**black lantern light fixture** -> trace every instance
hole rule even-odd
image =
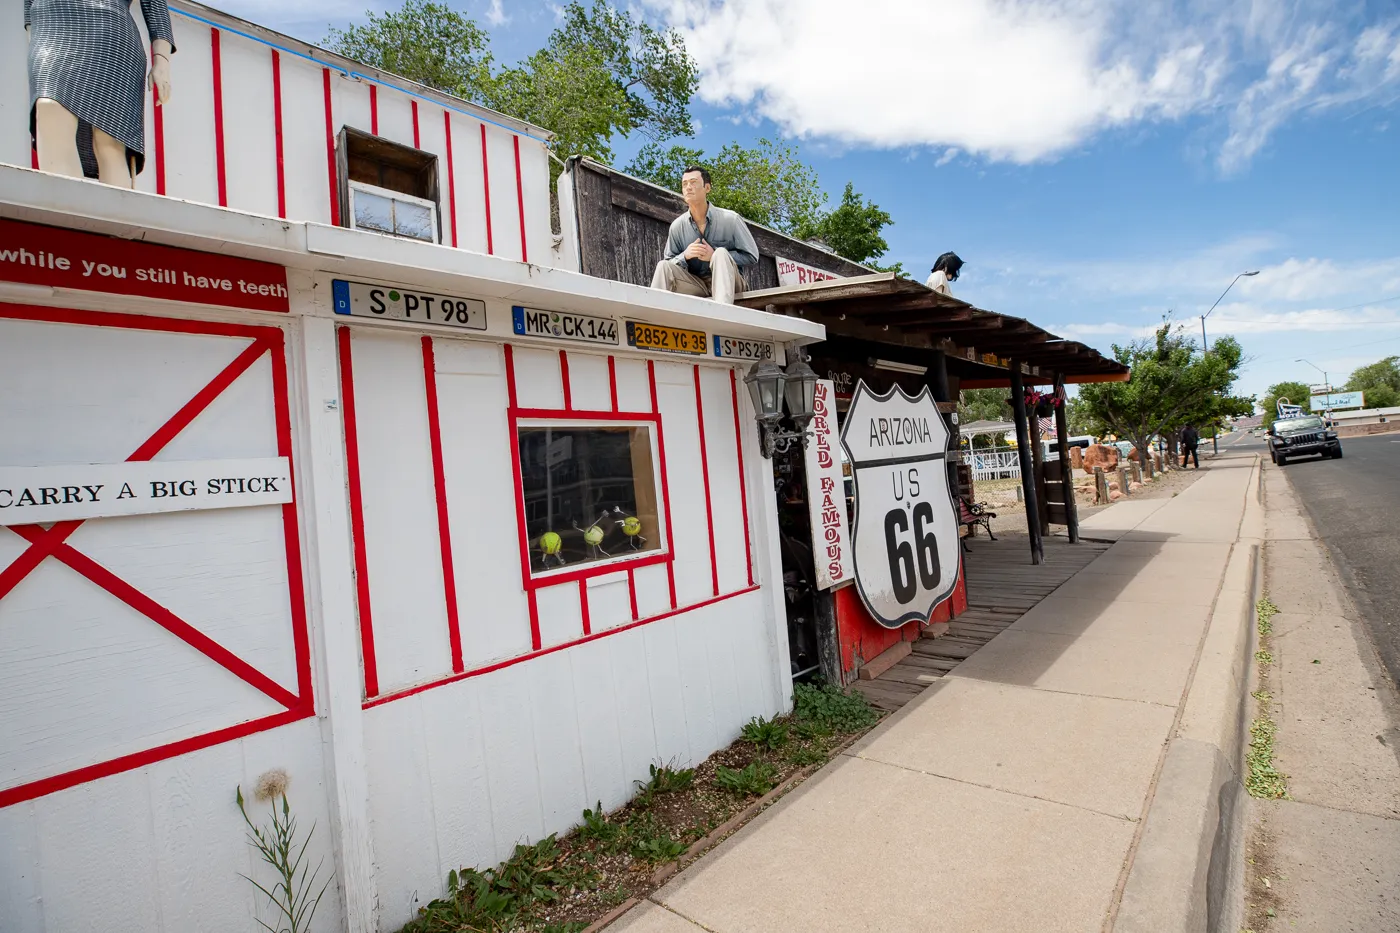
[[[791,352],[794,358],[785,371],[770,359],[760,360],[753,365],[744,380],[749,390],[760,430],[763,457],[771,459],[774,453],[786,452],[795,441],[800,440],[805,450],[810,437],[806,429],[814,413],[816,374],[807,363],[801,351],[795,349]],[[797,431],[784,431],[778,428],[783,416],[784,401]]]

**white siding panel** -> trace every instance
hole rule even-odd
[[[583,762],[584,796],[586,806],[594,807],[601,801],[604,811],[613,810],[630,798],[630,780],[624,768],[624,758],[618,718],[619,712],[614,675],[614,645],[619,638],[589,642],[567,652],[572,671],[578,723],[580,751]]]
[[[685,766],[691,765],[689,740],[687,735],[685,699],[681,686],[682,675],[674,624],[670,621],[643,626],[650,690],[650,705],[657,742],[657,758],[662,762]]]
[[[271,353],[266,353],[255,362],[231,385],[209,404],[207,408],[163,448],[155,459],[163,461],[174,461],[229,458],[276,457],[278,453],[276,431],[276,404],[273,390]],[[245,342],[224,340],[228,348],[241,348]],[[211,366],[209,372],[210,378],[217,370]]]
[[[568,653],[556,652],[521,665],[529,675],[530,710],[533,722],[535,753],[540,779],[540,795],[546,832],[564,832],[580,822],[582,809],[593,802],[586,800],[576,701]]]
[[[333,71],[332,76],[333,109],[334,117],[333,127],[338,137],[342,127],[350,127],[366,133],[371,133],[371,115],[369,85]]]
[[[113,596],[56,561],[44,561],[0,603],[0,625],[5,633],[0,647],[0,769],[0,786],[10,787],[281,711],[280,705]],[[89,522],[69,540],[76,549],[83,549],[81,537]],[[105,521],[142,521],[138,518]]]
[[[4,840],[4,845],[0,845],[0,917],[7,918],[7,929],[17,933],[41,933],[44,929],[44,907],[39,867],[40,853],[35,814],[36,804],[31,801],[0,808],[0,840]]]
[[[485,756],[487,765],[496,861],[508,859],[517,843],[537,840],[545,835],[540,796],[540,779],[530,708],[529,666],[532,661],[508,667],[484,676],[480,694]]]
[[[626,573],[591,578],[587,582],[591,628],[594,633],[617,627],[632,621],[629,589]]]
[[[483,719],[479,696],[487,681],[478,676],[420,695],[429,755],[438,857],[437,874],[419,883],[420,890],[434,893],[452,868],[489,867],[495,861],[490,790],[484,753]]]
[[[0,89],[4,89],[0,96],[0,162],[27,167],[31,165],[32,146],[29,131],[30,109],[28,92],[27,35],[23,27],[23,3],[12,3],[6,5],[0,16]]]
[[[171,196],[208,204],[218,204],[215,147],[211,39],[210,27],[175,16],[172,21],[175,31],[178,60],[172,63],[172,100],[163,106],[166,183],[166,193]],[[236,91],[226,83],[225,95]],[[184,82],[179,81],[182,75],[191,76]],[[154,158],[148,168],[154,172]]]
[[[549,157],[544,144],[531,138],[522,136],[519,141],[524,202],[526,215],[525,222],[529,259],[533,264],[553,265],[553,240],[549,204]]]
[[[699,431],[696,416],[696,401],[693,383],[678,385],[660,382],[661,366],[658,363],[658,399],[665,439],[671,517],[672,545],[676,558],[674,568],[678,604],[683,607],[714,596],[711,573],[708,522],[700,458]]]
[[[7,439],[0,451],[0,462],[13,465],[122,462],[249,345],[249,340],[129,329],[0,320],[0,399],[0,437]],[[61,417],[64,431],[52,430]]]
[[[431,734],[425,729],[419,695],[368,710],[364,718],[369,782],[370,814],[382,929],[395,929],[415,916],[416,909],[439,895],[437,839],[441,830],[436,821],[429,756],[432,743],[458,739]]]
[[[437,368],[443,451],[464,659],[467,669],[528,652],[532,648],[527,603],[522,586],[517,526],[515,482],[511,463],[506,412],[507,398],[501,347],[493,344],[445,339],[434,340]]]
[[[284,53],[280,58],[282,92],[284,156],[286,172],[287,217],[295,220],[326,224],[331,223],[330,188],[330,171],[327,154],[326,119],[324,100],[323,69],[311,62]],[[336,128],[343,122],[338,114],[332,113]]]
[[[272,74],[270,51],[267,47],[224,31],[221,36],[224,135],[228,205],[239,210],[270,216],[277,216],[277,176]]]
[[[649,412],[653,409],[646,361],[637,359],[617,358],[615,362],[615,371],[618,399],[618,410],[629,412]]]
[[[637,606],[639,618],[648,618],[672,609],[667,565],[660,563],[636,569],[634,573],[634,585],[636,590]]]
[[[618,728],[620,736],[625,799],[630,799],[635,780],[644,779],[648,773],[648,765],[658,760],[656,731],[651,708],[651,680],[648,667],[646,633],[651,626],[645,626],[599,641],[607,646],[611,663]]]
[[[380,86],[377,90],[378,122],[378,135],[405,146],[414,146],[412,118],[412,98],[384,86]]]
[[[748,585],[747,565],[738,458],[735,434],[734,399],[728,370],[700,367],[706,444],[719,586],[720,594],[733,592]]]
[[[383,693],[452,671],[426,406],[420,339],[355,330],[352,345],[365,541],[380,687]]]
[[[157,871],[152,805],[144,771],[131,771],[43,798],[36,804],[45,927],[47,931],[125,930],[170,930],[161,923],[157,885],[152,883]],[[95,828],[100,828],[101,838],[112,841],[112,847],[94,845]]]
[[[489,169],[491,214],[494,255],[516,260],[522,260],[522,244],[513,142],[514,134],[500,127],[487,124],[486,128],[487,154]],[[538,256],[535,260],[547,260],[547,256]]]
[[[452,183],[458,227],[458,247],[481,253],[487,253],[487,234],[484,201],[484,186],[482,166],[481,123],[462,114],[451,113],[452,161]],[[448,211],[449,183],[445,166],[443,167],[443,181],[444,211]]]
[[[690,745],[690,761],[697,762],[708,756],[719,744],[710,679],[710,655],[708,649],[709,642],[716,639],[718,634],[709,623],[709,607],[677,616],[671,623],[674,627],[681,661],[681,687],[684,703],[687,734]]]
[[[449,197],[446,164],[445,136],[441,109],[419,101],[419,149],[437,155],[437,164],[439,188],[438,212],[441,244],[452,246],[451,218],[448,213]],[[403,95],[385,88],[380,88],[379,96],[381,112],[381,132],[383,128],[383,106],[386,98],[405,99]],[[406,145],[413,145],[411,125]]]
[[[548,647],[578,639],[582,634],[582,619],[578,583],[573,582],[542,588],[536,591],[539,624],[541,635],[541,647]]]
[[[523,408],[563,410],[564,404],[559,355],[558,351],[533,349],[519,346],[513,348],[514,372],[518,405]]]
[[[607,356],[569,352],[568,357],[572,405],[575,409],[590,411],[611,411],[612,405]]]

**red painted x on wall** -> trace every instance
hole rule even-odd
[[[282,706],[277,713],[0,790],[0,807],[39,797],[65,788],[287,724],[314,714],[309,645],[295,501],[281,505],[297,682],[295,694],[67,542],[83,521],[61,521],[46,528],[41,525],[8,526],[0,534],[17,534],[29,546],[0,573],[0,601],[4,599],[45,560],[57,560]],[[293,459],[284,336],[280,328],[190,321],[143,316],[0,304],[0,320],[5,319],[242,338],[252,341],[127,457],[128,462],[152,460],[265,354],[270,356],[278,456]]]

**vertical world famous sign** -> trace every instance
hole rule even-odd
[[[874,394],[863,381],[858,383],[840,435],[852,467],[857,503],[853,535],[854,573],[859,594],[868,611],[881,624],[892,629],[914,621],[927,621],[935,607],[951,595],[959,577],[961,556],[956,511],[945,462],[949,433],[927,386],[913,398],[897,386],[884,395]]]
[[[830,380],[817,380],[814,393],[814,415],[811,421],[812,437],[805,450],[805,470],[817,589],[826,589],[851,579],[851,553],[846,516],[846,497],[837,430],[834,386]]]

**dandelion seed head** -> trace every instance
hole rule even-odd
[[[267,771],[258,777],[255,787],[255,795],[259,801],[272,801],[285,795],[289,782],[289,776],[284,769],[278,768]]]

